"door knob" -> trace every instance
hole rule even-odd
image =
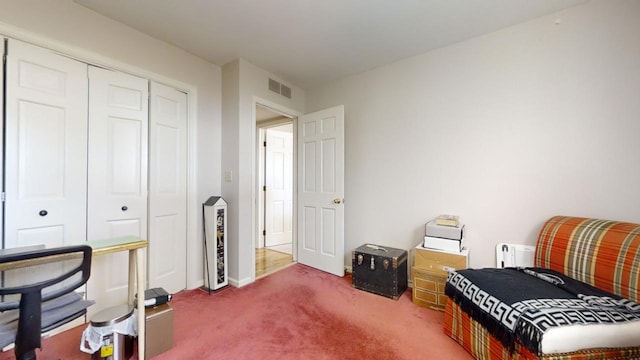
[[[121,210],[123,211],[127,211],[128,209],[128,207],[126,206],[122,206]]]
[[[334,204],[340,204],[344,201],[343,200],[339,198],[335,198],[333,201]]]
[[[48,214],[47,210],[41,210],[40,212],[39,210],[39,215],[44,217],[45,216]]]

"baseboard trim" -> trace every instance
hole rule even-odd
[[[188,288],[189,289],[195,289],[205,286],[204,279],[199,279],[199,280],[192,282]]]
[[[229,285],[231,285],[235,287],[242,287],[251,284],[253,281],[250,277],[249,278],[245,278],[241,280],[233,279],[234,278],[229,278]]]

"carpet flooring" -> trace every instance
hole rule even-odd
[[[350,276],[340,278],[302,265],[296,264],[242,288],[226,287],[210,295],[201,290],[184,291],[174,296],[171,305],[174,310],[174,345],[172,349],[153,358],[158,360],[179,359],[404,359],[471,359],[470,355],[454,341],[445,336],[442,330],[443,313],[416,306],[412,303],[410,288],[396,301],[352,288]],[[43,350],[38,352],[38,359],[87,359],[89,355],[79,352],[78,347],[83,326],[43,341]],[[0,360],[13,358],[7,353],[1,353]]]

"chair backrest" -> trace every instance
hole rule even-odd
[[[618,295],[638,303],[640,298],[640,224],[587,218],[560,216],[555,216],[546,221],[540,232],[536,246],[535,261],[535,266],[551,269],[601,289]]]
[[[1,324],[3,336],[8,333],[7,342],[14,336],[11,330],[15,330],[15,353],[17,359],[30,358],[35,359],[35,349],[41,347],[42,311],[42,303],[65,296],[86,283],[90,276],[92,248],[85,245],[46,249],[42,249],[0,254],[0,270],[2,283],[0,287],[0,311],[19,309],[17,327],[14,321]],[[61,320],[69,321],[85,313],[83,308],[79,311],[75,309],[73,314],[65,314],[66,319],[52,319],[52,323],[62,324]]]

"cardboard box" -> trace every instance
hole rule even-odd
[[[414,259],[414,267],[437,273],[446,277],[449,270],[453,270],[464,269],[468,267],[468,249],[463,249],[460,253],[449,252],[425,248],[420,245],[415,248]]]
[[[166,303],[155,307],[145,309],[146,328],[145,337],[145,360],[162,353],[172,348],[173,346],[173,310],[168,303]]]
[[[413,267],[412,272],[412,296],[413,303],[419,306],[426,307],[443,312],[446,305],[447,297],[444,292],[447,276],[440,273],[422,269],[417,267]]]

